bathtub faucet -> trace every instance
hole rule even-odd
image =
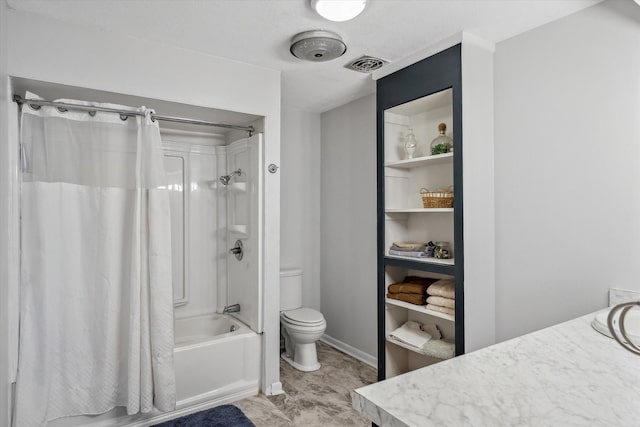
[[[225,306],[223,310],[223,314],[238,312],[240,311],[240,305],[238,304],[232,304],[234,305]]]

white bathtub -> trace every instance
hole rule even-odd
[[[249,395],[256,395],[259,389],[260,367],[260,336],[242,323],[229,316],[216,314],[175,320],[175,339],[174,359],[175,365],[178,409],[210,401],[230,401]]]
[[[111,427],[115,425],[126,427],[147,427],[174,418],[222,404],[230,403],[259,393],[261,349],[260,336],[242,323],[229,316],[214,314],[175,320],[174,354],[177,394],[176,410],[169,413],[161,413],[155,410],[148,414],[127,415],[125,408],[119,407],[104,414],[93,416],[81,416],[62,418],[49,423],[48,427]],[[234,331],[230,332],[233,325]]]

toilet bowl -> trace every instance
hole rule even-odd
[[[285,351],[281,357],[295,368],[306,372],[318,370],[321,366],[317,359],[316,341],[321,338],[326,329],[326,322],[321,312],[310,308],[301,307],[302,269],[282,269],[281,274],[280,299],[281,305],[280,319],[281,331],[285,341]]]

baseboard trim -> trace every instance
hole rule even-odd
[[[319,340],[353,357],[360,361],[377,369],[378,363],[377,358],[371,355],[349,345],[341,341],[329,336],[325,334]]]
[[[282,384],[279,380],[278,382],[273,383],[268,387],[267,388],[264,394],[268,396],[273,396],[285,393],[283,389]]]

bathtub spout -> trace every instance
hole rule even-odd
[[[238,304],[232,304],[234,305],[225,306],[223,310],[223,314],[238,312],[240,311],[240,305]]]

